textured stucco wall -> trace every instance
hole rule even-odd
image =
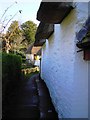
[[[69,15],[65,18],[61,24],[55,24],[55,31],[53,35],[47,40],[46,41],[45,45],[43,46],[42,55],[42,59],[41,66],[42,64],[41,71],[41,75],[42,79],[44,79],[49,89],[52,100],[58,114],[59,118],[87,118],[88,116],[88,62],[84,61],[83,58],[83,52],[77,53],[78,49],[79,50],[76,46],[76,32],[78,32],[80,30],[88,15],[88,7],[87,3],[77,3],[77,4],[76,8],[71,11]]]

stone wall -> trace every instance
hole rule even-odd
[[[79,50],[76,46],[76,32],[78,32],[81,28],[87,18],[88,14],[88,4],[86,3],[77,3],[76,8],[71,11],[69,15],[65,18],[61,24],[55,24],[54,27],[55,32],[53,34],[46,42],[43,47],[42,54],[41,71],[41,75],[42,79],[44,79],[49,89],[52,100],[58,114],[59,118],[87,118],[88,116],[88,61],[84,61],[83,58],[83,52],[77,53],[78,49]]]

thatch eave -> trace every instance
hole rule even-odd
[[[39,9],[37,13],[37,20],[42,21],[40,22],[50,23],[54,24],[61,23],[63,19],[67,16],[72,9],[73,7],[73,3],[71,2],[41,2]]]

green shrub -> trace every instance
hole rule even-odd
[[[21,64],[22,62],[21,57],[13,54],[10,54],[2,53],[2,82],[3,94],[6,94],[6,90],[8,92],[12,91],[10,92],[14,91],[13,90],[19,82],[20,81],[21,73]]]
[[[21,57],[13,54],[9,54],[3,53],[2,56],[2,76],[3,78],[1,79],[5,80],[3,79],[14,80],[17,79],[18,81],[21,73]]]

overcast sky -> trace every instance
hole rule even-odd
[[[39,21],[36,20],[36,17],[37,11],[40,5],[41,0],[16,0],[17,4],[16,4],[14,0],[0,0],[0,19],[1,19],[3,14],[8,7],[12,5],[13,6],[9,8],[5,14],[2,20],[2,21],[5,20],[7,22],[11,17],[15,15],[14,19],[12,19],[12,21],[14,20],[18,20],[21,24],[22,23],[26,21],[30,20],[34,21],[38,26],[39,22]],[[21,14],[17,11],[22,10],[22,13]]]

